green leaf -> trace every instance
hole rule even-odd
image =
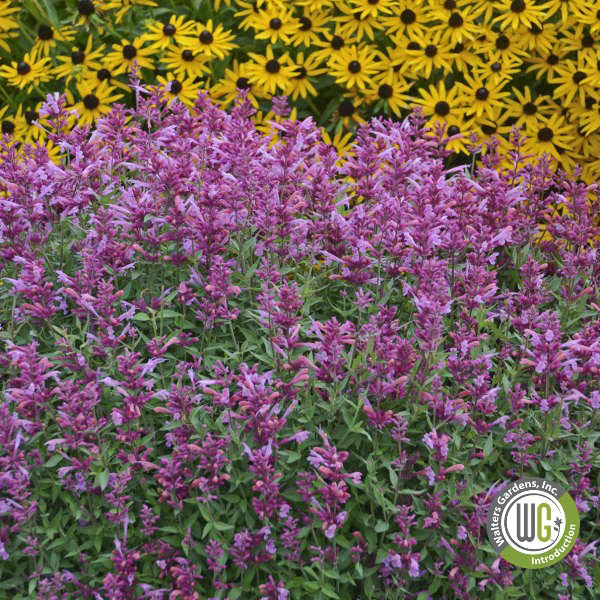
[[[109,472],[105,470],[96,475],[95,481],[102,491],[106,489],[108,482],[109,476]]]
[[[378,520],[374,528],[375,532],[380,533],[387,531],[389,528],[389,523],[381,520]]]
[[[59,454],[55,454],[49,458],[44,465],[44,467],[48,467],[48,468],[56,466],[62,459],[63,457]]]
[[[493,437],[491,433],[487,438],[484,444],[483,449],[484,456],[488,457],[492,452],[494,447],[493,444]]]

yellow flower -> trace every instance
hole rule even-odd
[[[0,31],[4,32],[9,31],[13,29],[18,29],[19,25],[17,20],[14,19],[12,15],[19,12],[22,9],[18,6],[12,6],[10,1],[4,0],[0,2]]]
[[[498,83],[502,83],[511,81],[514,75],[521,72],[522,68],[522,64],[520,60],[507,58],[504,62],[488,60],[478,62],[473,65],[472,72],[474,76],[485,81],[492,81]]]
[[[127,40],[123,39],[120,44],[114,44],[111,52],[106,55],[105,66],[115,75],[123,73],[128,73],[133,62],[137,60],[138,68],[153,68],[153,62],[150,57],[153,53],[152,49],[147,47],[143,48],[144,38],[139,37],[130,42]]]
[[[412,40],[423,37],[429,27],[430,19],[429,11],[426,8],[423,0],[398,0],[391,15],[382,15],[380,20],[385,30],[386,35],[390,36],[397,35]]]
[[[389,14],[395,11],[394,0],[379,0],[375,1],[371,0],[350,0],[351,4],[353,4],[353,10],[359,12],[361,18],[365,18],[369,17],[376,18],[384,14]]]
[[[0,118],[1,122],[0,129],[2,136],[7,135],[13,135],[15,130],[15,124],[13,119],[6,114],[8,110],[8,106],[5,105],[4,107],[0,108]]]
[[[560,98],[566,106],[576,99],[583,107],[585,104],[585,96],[593,94],[593,88],[589,71],[589,67],[581,57],[577,62],[569,60],[560,65],[556,66],[553,75],[548,77],[548,81],[553,84],[558,85],[553,92],[556,98]]]
[[[146,41],[152,42],[147,48],[154,50],[163,50],[170,46],[173,42],[179,45],[183,45],[188,39],[194,35],[196,26],[194,22],[186,21],[184,16],[172,14],[168,22],[164,24],[158,21],[151,21],[147,26],[147,32],[143,34],[142,38]]]
[[[108,81],[103,81],[95,88],[84,83],[77,84],[76,88],[80,99],[76,102],[72,93],[68,89],[66,93],[68,101],[77,111],[79,117],[71,116],[72,126],[77,122],[81,126],[90,125],[97,119],[111,111],[111,104],[123,97],[117,93],[114,87],[109,86]]]
[[[182,46],[207,57],[216,57],[223,60],[237,45],[231,41],[235,39],[232,34],[224,30],[222,25],[214,25],[212,19],[209,19],[206,25],[196,23],[195,38],[187,38],[182,44]]]
[[[133,5],[157,6],[157,3],[153,0],[109,0],[102,3],[105,10],[118,9],[116,13],[115,23],[118,24]]]
[[[530,130],[538,128],[541,116],[550,116],[543,110],[547,105],[544,96],[533,97],[530,87],[524,87],[522,91],[516,88],[511,89],[515,98],[509,98],[505,100],[506,111],[506,115],[516,119],[515,126],[520,127],[526,127]]]
[[[170,70],[177,76],[185,75],[187,77],[201,77],[203,74],[211,72],[207,64],[207,57],[191,50],[188,48],[184,49],[177,47],[172,47],[166,52],[161,61]]]
[[[460,98],[465,107],[474,112],[476,117],[493,118],[496,110],[504,108],[504,101],[510,94],[502,90],[503,84],[491,81],[485,81],[481,78],[476,78],[469,75],[464,75],[465,83],[456,83],[457,86],[462,93]]]
[[[258,109],[258,98],[264,96],[260,91],[258,86],[252,84],[249,79],[250,74],[249,72],[250,62],[240,63],[234,59],[232,68],[226,69],[224,76],[217,81],[210,89],[210,93],[211,97],[220,99],[221,105],[225,108],[234,103],[238,95],[238,88],[244,90],[248,90],[247,98],[251,102],[255,109]]]
[[[76,46],[72,47],[72,52],[68,55],[59,55],[56,57],[60,64],[53,69],[54,76],[58,79],[66,78],[67,85],[73,79],[79,79],[86,76],[90,69],[95,69],[99,70],[101,66],[100,60],[103,56],[104,44],[100,45],[97,49],[93,50],[92,47],[93,39],[91,34],[84,49]]]
[[[352,41],[360,41],[367,36],[370,40],[374,40],[374,32],[383,28],[383,25],[378,18],[371,16],[362,16],[361,13],[345,3],[340,3],[336,6],[343,14],[335,18],[336,23],[340,23],[340,30],[342,34],[355,39]]]
[[[251,53],[247,53],[253,60],[248,69],[249,79],[250,83],[256,84],[266,93],[273,95],[278,89],[286,93],[291,79],[295,74],[295,69],[290,63],[286,53],[275,59],[272,46],[268,45],[266,49],[266,55]]]
[[[288,91],[291,95],[292,100],[296,100],[299,97],[305,98],[309,95],[316,96],[317,92],[308,77],[315,77],[328,71],[324,68],[319,68],[319,62],[312,54],[305,58],[303,52],[299,52],[294,61],[295,74],[290,80]]]
[[[325,62],[342,53],[347,44],[345,37],[340,28],[339,24],[336,24],[333,32],[326,32],[324,35],[325,40],[317,40],[314,45],[323,49],[311,52],[311,55],[321,62]]]
[[[291,44],[291,39],[296,32],[300,29],[300,24],[297,19],[293,18],[290,9],[274,7],[258,13],[254,22],[253,27],[258,31],[255,35],[255,39],[267,39],[272,45],[279,41],[285,44]]]
[[[317,45],[320,40],[320,35],[325,35],[328,31],[328,26],[331,17],[328,14],[320,12],[310,12],[305,10],[304,15],[298,18],[298,22],[299,26],[291,36],[291,40],[294,46],[303,45],[307,48],[313,45]]]
[[[341,126],[347,129],[351,128],[355,124],[364,124],[365,120],[358,111],[358,109],[363,102],[363,98],[355,97],[345,97],[338,106],[336,123],[341,123]]]
[[[485,42],[478,44],[477,48],[477,52],[487,57],[493,61],[505,62],[506,61],[518,61],[522,64],[524,58],[528,56],[527,51],[522,47],[523,41],[517,34],[511,31],[506,31],[499,34],[490,31]]]
[[[543,6],[536,4],[536,0],[496,0],[496,7],[502,14],[493,20],[492,23],[499,23],[502,30],[509,28],[516,32],[521,26],[530,27],[534,25],[541,27],[547,17]]]
[[[394,82],[405,82],[404,76],[409,69],[408,68],[406,49],[397,45],[395,46],[388,46],[385,50],[386,54],[379,55],[381,59],[377,64],[378,72],[373,78],[374,82],[380,84],[386,83],[392,86]]]
[[[441,24],[431,28],[433,30],[440,30],[443,34],[442,39],[453,46],[459,43],[465,43],[476,38],[480,32],[480,28],[475,22],[475,17],[472,13],[470,7],[465,9],[452,11],[448,17]]]
[[[525,71],[528,72],[538,73],[538,77],[545,76],[549,81],[557,72],[557,68],[565,62],[566,57],[566,53],[562,52],[558,47],[554,47],[551,51],[540,53],[540,56],[533,55],[528,58],[529,65]]]
[[[377,73],[378,67],[376,62],[379,57],[379,52],[371,46],[364,46],[360,47],[353,45],[348,47],[344,47],[338,54],[332,57],[329,63],[329,72],[335,78],[336,82],[349,88],[356,87],[362,90],[366,90],[367,86],[372,87],[374,84],[372,77]]]
[[[106,68],[101,68],[97,70],[88,70],[84,75],[83,80],[87,86],[91,86],[94,87],[106,80],[108,84],[119,88],[128,93],[131,92],[131,88],[126,84],[120,81]]]
[[[408,85],[398,80],[392,83],[383,83],[367,91],[367,99],[372,102],[380,103],[385,107],[386,112],[390,111],[396,115],[400,115],[402,110],[408,107],[410,99],[408,95],[404,93],[408,90]]]
[[[37,36],[31,50],[32,56],[41,57],[49,56],[51,50],[55,47],[57,42],[70,42],[75,38],[76,30],[69,26],[58,29],[54,29],[50,26],[46,24],[42,24],[38,27]]]
[[[538,155],[546,153],[552,156],[559,162],[563,161],[562,154],[572,145],[574,138],[574,131],[572,127],[566,123],[564,117],[558,114],[554,114],[549,118],[540,119],[540,121],[535,129],[526,129],[526,133],[529,137],[525,143],[525,147],[526,151]]]
[[[337,129],[333,137],[323,128],[321,128],[321,135],[323,143],[334,147],[341,159],[336,164],[341,164],[345,158],[353,155],[352,148],[354,144],[353,136],[352,132],[344,132],[343,128]]]
[[[42,118],[41,120],[38,112],[42,102],[38,102],[37,106],[24,110],[22,105],[19,105],[14,119],[15,127],[15,137],[25,143],[32,143],[36,141],[45,139],[46,133],[43,128],[33,122],[38,120],[42,126],[46,123]]]
[[[433,32],[429,37],[417,40],[420,46],[418,50],[407,49],[409,72],[415,76],[429,78],[434,69],[443,69],[450,72],[453,58],[451,45],[442,39],[442,31]]]
[[[242,9],[233,14],[237,18],[242,18],[238,25],[241,29],[245,30],[257,27],[256,23],[262,13],[266,11],[268,7],[268,2],[265,0],[256,0],[254,1],[250,0],[237,0],[236,3]]]
[[[177,79],[173,73],[168,72],[166,78],[162,76],[157,76],[157,80],[164,90],[170,104],[176,98],[189,107],[193,107],[200,90],[200,83],[195,83],[193,77],[181,78]]]
[[[564,52],[577,52],[578,57],[591,60],[597,60],[597,55],[598,39],[592,34],[585,31],[583,24],[579,24],[568,29],[563,32],[561,31],[562,36],[558,43]]]
[[[534,51],[541,55],[545,55],[549,54],[556,43],[557,39],[557,29],[555,24],[547,22],[540,26],[534,25],[527,27],[522,27],[518,30],[518,34],[522,41],[523,48],[529,51]],[[532,58],[531,53],[527,60],[530,63]]]
[[[28,94],[38,83],[50,81],[50,76],[51,70],[48,57],[38,58],[33,55],[26,54],[20,62],[12,61],[10,66],[6,65],[0,66],[0,77],[7,79],[9,84],[25,90]]]
[[[436,123],[447,122],[453,118],[460,119],[465,112],[458,97],[459,90],[456,86],[446,87],[443,80],[435,84],[431,84],[426,88],[419,89],[420,98],[414,98],[414,102],[422,107],[424,115],[428,117],[428,126],[434,127]]]

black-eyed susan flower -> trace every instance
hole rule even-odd
[[[562,156],[573,142],[575,137],[576,132],[573,127],[567,124],[562,116],[558,114],[554,114],[550,117],[541,119],[537,125],[536,129],[526,129],[526,135],[529,136],[525,143],[525,147],[526,151],[539,155],[546,152],[560,162],[563,160]]]
[[[439,31],[432,32],[425,38],[418,40],[419,49],[407,49],[409,72],[417,77],[429,78],[434,69],[442,69],[450,71],[453,58],[451,51],[452,47],[448,42],[443,40],[443,33]]]
[[[525,87],[521,90],[513,89],[514,98],[505,99],[506,115],[517,120],[513,123],[518,127],[527,127],[528,130],[537,129],[540,120],[544,115],[548,116],[544,109],[547,104],[544,96],[534,96],[529,87]]]
[[[441,122],[447,122],[454,117],[459,119],[464,112],[463,107],[458,98],[459,90],[455,86],[447,87],[443,80],[435,84],[431,84],[426,88],[419,89],[420,98],[414,98],[414,102],[422,107],[424,115],[428,117],[428,126],[435,127],[435,124]]]
[[[56,47],[57,42],[70,42],[75,38],[76,30],[72,27],[68,26],[56,29],[47,24],[40,24],[37,30],[37,35],[31,50],[31,56],[44,57],[49,56],[51,50]]]
[[[339,126],[348,129],[357,124],[364,124],[366,121],[360,113],[360,106],[364,103],[364,98],[349,95],[342,98],[336,110],[332,116],[335,123]]]
[[[464,43],[477,37],[480,31],[480,27],[475,22],[475,17],[468,7],[461,10],[457,9],[452,11],[445,21],[433,29],[442,31],[442,39],[446,41],[453,46],[459,43]]]
[[[216,81],[210,89],[210,96],[219,99],[224,108],[234,103],[238,95],[238,89],[247,91],[247,98],[251,102],[255,109],[258,109],[258,99],[265,96],[256,84],[250,82],[249,62],[240,63],[234,59],[232,66],[225,70],[224,76]]]
[[[408,107],[410,99],[406,92],[408,91],[410,85],[401,83],[401,80],[397,80],[391,83],[381,83],[366,91],[366,98],[375,104],[375,111],[380,107],[387,113],[391,112],[399,117],[402,111]]]
[[[0,48],[9,53],[11,52],[11,48],[7,41],[8,40],[17,36],[19,25],[17,21],[12,16],[20,10],[20,8],[16,6],[12,6],[10,1],[0,1]]]
[[[362,18],[368,17],[372,17],[376,18],[381,16],[381,15],[393,13],[396,8],[394,0],[350,0],[353,10],[358,11]]]
[[[164,65],[177,76],[195,77],[199,77],[210,72],[209,66],[207,65],[208,57],[192,50],[190,48],[172,47],[167,50],[161,60]]]
[[[101,60],[104,53],[105,45],[102,44],[93,50],[93,37],[90,35],[85,47],[74,46],[69,54],[56,56],[56,60],[60,63],[53,69],[53,75],[58,79],[65,78],[67,84],[73,79],[78,80],[86,76],[90,69],[97,70],[102,68]]]
[[[325,32],[323,40],[317,40],[314,45],[322,49],[310,53],[314,56],[321,62],[325,62],[342,53],[343,49],[348,45],[345,34],[343,34],[338,23],[335,27],[333,32]]]
[[[476,44],[469,44],[459,43],[451,48],[452,65],[461,73],[470,73],[472,68],[482,62],[484,62],[482,58],[473,52],[473,46]]]
[[[15,125],[14,120],[11,116],[7,114],[9,106],[5,105],[6,106],[0,107],[0,134],[4,136],[5,135],[13,135],[15,129]]]
[[[589,30],[592,35],[600,34],[600,5],[596,2],[583,2],[575,5],[574,10],[574,14],[576,22],[589,26]]]
[[[385,53],[380,53],[380,60],[377,64],[378,70],[377,74],[373,78],[374,82],[378,84],[387,83],[391,85],[397,81],[405,83],[406,79],[404,76],[408,71],[408,64],[406,58],[406,52],[404,48],[396,46],[389,46],[385,49]]]
[[[305,10],[304,15],[297,17],[298,23],[298,27],[291,36],[291,41],[294,46],[303,45],[307,48],[318,43],[323,35],[327,32],[331,17],[327,13]]]
[[[338,164],[342,163],[346,157],[352,156],[352,148],[354,144],[352,132],[346,131],[342,128],[337,129],[333,137],[323,128],[321,128],[321,135],[323,143],[333,147],[337,152],[340,158]]]
[[[587,137],[600,130],[600,103],[591,97],[591,102],[583,108],[581,108],[577,115],[580,128],[583,135]]]
[[[522,26],[529,27],[533,25],[541,27],[546,18],[546,14],[543,6],[537,3],[536,0],[497,0],[496,7],[501,14],[492,21],[492,23],[499,23],[501,30],[511,29],[516,32]]]
[[[503,90],[504,84],[491,81],[485,81],[481,78],[477,78],[470,75],[464,75],[465,82],[456,84],[461,92],[461,99],[465,107],[469,109],[477,118],[492,118],[498,109],[503,109],[505,100],[510,94]]]
[[[104,65],[115,75],[123,73],[128,73],[133,62],[137,60],[138,68],[153,68],[153,61],[151,57],[154,53],[152,49],[147,47],[143,47],[144,40],[143,36],[130,41],[123,39],[120,44],[114,44],[111,51],[105,57]]]
[[[363,17],[362,13],[346,3],[340,3],[336,6],[342,14],[335,18],[336,23],[340,23],[340,29],[341,33],[354,41],[362,41],[365,37],[370,40],[374,40],[375,31],[383,29],[383,25],[378,18],[368,15]]]
[[[299,52],[293,62],[294,68],[294,75],[289,82],[288,92],[291,96],[292,100],[296,100],[299,97],[305,98],[308,96],[317,96],[317,91],[309,79],[327,72],[327,69],[320,67],[320,62],[312,54],[305,57],[303,52]]]
[[[556,66],[552,75],[548,77],[548,81],[557,86],[554,91],[555,97],[560,98],[563,104],[566,105],[573,101],[579,102],[581,106],[585,106],[585,96],[593,94],[593,84],[590,75],[592,74],[588,63],[581,58],[576,61],[568,60]]]
[[[196,24],[192,21],[187,21],[183,15],[177,15],[173,14],[166,23],[158,21],[151,21],[147,26],[147,30],[142,36],[145,41],[150,42],[148,48],[154,50],[164,50],[174,43],[178,45],[184,45],[189,39],[194,36],[196,29]]]
[[[29,93],[37,84],[50,81],[51,77],[51,70],[48,57],[36,57],[28,53],[24,55],[23,59],[19,62],[13,61],[8,65],[4,65],[0,66],[0,76],[8,81],[9,84],[24,90]]]
[[[576,6],[581,6],[586,0],[546,0],[543,5],[546,21],[557,13],[559,13],[557,21],[560,25],[568,22],[570,18],[570,11]]]
[[[597,60],[597,50],[599,45],[597,36],[590,33],[583,24],[574,25],[563,32],[558,43],[564,52],[577,52],[577,55],[585,59]]]
[[[89,69],[84,75],[83,80],[87,86],[91,86],[93,87],[98,85],[104,81],[111,85],[119,88],[126,92],[130,92],[131,88],[126,84],[120,81],[109,69],[103,67],[97,70],[93,69]]]
[[[243,30],[256,28],[257,19],[259,18],[260,14],[266,11],[268,7],[268,2],[265,0],[237,0],[236,5],[242,9],[233,14],[236,18],[241,19],[237,25]]]
[[[410,40],[415,39],[424,35],[428,27],[430,20],[429,13],[425,5],[424,0],[398,0],[391,15],[383,15],[380,19],[386,34],[391,37],[396,36],[406,37]]]
[[[557,47],[555,47],[548,52],[541,53],[539,56],[535,55],[529,57],[528,61],[529,65],[526,69],[526,72],[536,73],[538,77],[545,76],[548,80],[554,76],[557,72],[557,68],[565,62],[566,58],[566,54]]]
[[[507,30],[498,34],[494,34],[484,42],[478,45],[478,53],[494,61],[498,61],[502,62],[507,61],[519,61],[521,64],[525,58],[529,55],[523,46],[523,41],[516,33]]]
[[[194,78],[190,77],[184,78],[183,77],[177,78],[173,73],[168,72],[166,77],[161,76],[157,76],[157,80],[161,87],[164,91],[169,103],[176,98],[189,107],[193,107],[200,90],[200,83],[194,82]]]
[[[546,22],[540,26],[533,24],[527,27],[521,27],[518,31],[518,35],[522,40],[523,48],[529,51],[533,51],[541,55],[545,55],[551,52],[552,48],[556,45],[558,32],[555,24]],[[528,61],[532,58],[530,54]]]
[[[116,88],[109,85],[107,81],[103,81],[97,86],[93,87],[83,83],[77,84],[76,88],[78,95],[77,99],[68,89],[66,93],[69,102],[77,112],[77,116],[71,115],[72,125],[76,123],[83,126],[90,125],[97,119],[111,111],[111,104],[121,98],[122,94],[117,93]]]
[[[214,57],[221,59],[225,58],[237,45],[232,41],[235,39],[233,34],[225,30],[221,24],[215,25],[210,18],[206,24],[197,23],[194,38],[188,38],[182,43],[182,47],[190,49],[194,52],[209,58]]]
[[[293,17],[292,12],[289,8],[281,6],[281,7],[274,6],[260,12],[255,18],[253,27],[256,31],[255,38],[268,40],[272,45],[280,41],[285,44],[291,44],[291,39],[294,34],[300,27],[298,20]]]
[[[474,76],[485,81],[492,81],[498,83],[507,83],[511,81],[514,76],[522,70],[522,61],[514,59],[506,59],[501,62],[497,60],[488,59],[477,62],[473,65],[472,72]]]
[[[39,112],[41,101],[37,105],[25,108],[20,104],[14,117],[15,129],[15,137],[25,143],[32,143],[45,138],[46,133],[43,128],[37,125],[37,121],[43,126],[45,121],[40,118]]]
[[[367,87],[373,87],[374,83],[373,76],[377,73],[378,69],[377,62],[380,57],[380,52],[371,46],[366,45],[360,46],[352,45],[343,48],[337,55],[331,57],[329,64],[329,72],[335,79],[338,84],[351,88],[355,87],[361,90],[366,90]]]
[[[248,66],[249,81],[257,86],[266,93],[273,95],[278,90],[286,92],[288,88],[290,79],[295,76],[295,70],[291,62],[286,54],[276,58],[273,52],[273,48],[269,45],[266,49],[265,55],[254,53],[248,53],[252,59],[252,63]]]

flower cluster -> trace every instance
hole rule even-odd
[[[520,126],[527,135],[523,152],[537,156],[547,152],[568,173],[581,163],[583,180],[591,183],[600,173],[600,105],[598,70],[600,24],[597,2],[548,0],[307,0],[218,0],[213,3],[167,3],[156,0],[83,0],[56,4],[26,2],[22,10],[14,0],[0,1],[0,92],[5,102],[0,111],[1,131],[22,143],[42,139],[56,155],[59,151],[48,137],[47,124],[40,113],[41,102],[48,91],[66,91],[73,113],[68,116],[68,126],[92,124],[115,103],[135,104],[127,85],[128,71],[136,64],[144,83],[164,86],[167,102],[176,98],[191,108],[200,88],[225,107],[232,105],[239,90],[244,90],[257,111],[254,121],[266,131],[277,134],[268,120],[276,114],[272,96],[285,93],[293,102],[291,118],[318,117],[325,139],[343,154],[350,152],[356,126],[374,115],[405,116],[414,105],[421,105],[430,127],[444,126],[453,139],[450,146],[456,153],[485,152],[490,136],[497,136],[506,155],[511,127]]]

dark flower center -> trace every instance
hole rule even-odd
[[[460,42],[459,42],[452,48],[451,53],[459,54],[460,53],[464,50],[464,44]]]
[[[578,85],[582,80],[586,78],[586,73],[581,71],[577,71],[573,74],[572,78],[573,82]]]
[[[444,5],[443,5],[446,10],[454,10],[456,7],[456,1],[454,0],[445,0]]]
[[[17,70],[18,74],[23,76],[27,74],[31,71],[31,66],[28,64],[24,62],[19,62],[17,66]]]
[[[407,49],[412,50],[418,50],[420,49],[420,45],[415,41],[411,41],[407,46]]]
[[[389,99],[393,94],[393,87],[388,84],[383,84],[379,87],[378,92],[378,94],[380,98],[385,99]]]
[[[541,27],[536,24],[532,23],[529,28],[530,32],[534,35],[538,35],[543,31],[542,27]]]
[[[179,94],[181,92],[182,88],[182,84],[177,80],[172,80],[171,84],[170,85],[170,92],[175,95]]]
[[[491,68],[492,72],[496,72],[496,73],[500,71],[502,66],[501,63],[497,62],[495,62],[490,66],[490,70]]]
[[[458,134],[459,132],[460,134],[460,129],[456,125],[452,125],[448,128],[447,132],[449,136],[453,136]]]
[[[163,34],[167,36],[172,37],[176,32],[176,27],[169,23],[164,25],[163,30]]]
[[[344,99],[339,106],[339,113],[342,117],[346,117],[350,116],[354,113],[355,109],[352,101],[348,99]]]
[[[207,45],[212,43],[214,40],[213,36],[211,32],[207,30],[205,30],[200,33],[199,37],[199,41],[203,44]]]
[[[436,55],[438,50],[436,46],[432,44],[430,44],[426,46],[425,51],[425,55],[430,58],[432,58]]]
[[[280,69],[280,65],[278,61],[276,59],[272,59],[268,61],[267,60],[265,67],[268,73],[274,74],[278,73]]]
[[[137,54],[137,49],[132,44],[128,44],[123,47],[122,53],[124,57],[128,60],[132,60]]]
[[[380,0],[368,0],[368,4],[372,5],[376,5],[379,1]]]
[[[12,134],[14,131],[15,127],[13,122],[8,120],[4,120],[3,122],[2,120],[2,125],[1,129],[3,134]]]
[[[39,114],[35,111],[30,110],[26,110],[24,114],[25,116],[26,121],[28,125],[32,125],[34,120],[35,121],[39,118]]]
[[[590,48],[594,46],[594,41],[593,37],[589,34],[585,34],[583,37],[582,42],[582,48]]]
[[[278,30],[282,27],[282,20],[276,17],[270,20],[269,25],[271,29]]]
[[[450,27],[457,28],[463,25],[464,21],[461,15],[457,12],[453,12],[449,18],[448,23]]]
[[[111,76],[111,75],[108,69],[104,68],[101,68],[97,73],[97,77],[99,81],[110,80]]]
[[[483,101],[487,100],[489,96],[489,91],[486,87],[481,87],[476,91],[475,95],[478,100]]]
[[[336,50],[342,48],[345,44],[344,40],[339,36],[335,34],[332,38],[331,43],[331,47]]]
[[[537,106],[532,102],[528,102],[523,105],[523,112],[527,115],[534,115],[537,111]]]
[[[300,30],[303,31],[308,31],[311,29],[312,25],[312,21],[308,18],[303,16],[302,18],[301,16],[299,20],[300,24]]]
[[[362,13],[359,11],[355,12],[353,14],[354,19],[358,21],[362,21],[363,19]]]
[[[293,78],[300,79],[306,78],[307,74],[307,70],[304,66],[300,66],[296,68],[297,74]]]
[[[546,61],[548,65],[552,66],[556,65],[559,61],[559,57],[556,55],[552,53],[547,57]]]
[[[93,94],[88,94],[84,97],[83,102],[84,106],[89,110],[93,110],[97,108],[98,107],[100,103],[98,97]]]
[[[359,62],[355,60],[352,60],[348,65],[348,69],[351,73],[355,74],[361,71],[361,66]]]
[[[416,16],[415,12],[410,9],[406,8],[408,9],[403,10],[401,14],[400,15],[400,20],[401,20],[403,24],[408,25],[413,24],[416,20]]]
[[[435,106],[434,110],[436,114],[443,117],[449,114],[450,110],[449,104],[445,101],[438,101]]]
[[[586,96],[585,101],[585,106],[588,110],[592,108],[596,102],[595,99],[589,96]]]
[[[553,136],[554,135],[552,130],[548,127],[544,127],[538,131],[538,140],[542,142],[548,142],[552,140]]]
[[[85,56],[83,52],[80,50],[76,50],[78,51],[73,51],[71,54],[71,59],[73,64],[82,64],[84,61]]]
[[[53,30],[47,25],[43,24],[39,26],[38,31],[38,36],[41,40],[45,41],[49,40],[53,38]]]
[[[599,9],[596,13],[596,17],[599,21],[600,19],[600,11]]]
[[[250,89],[251,85],[246,77],[239,77],[236,82],[236,88],[243,89],[243,90]]]
[[[94,5],[92,0],[80,0],[78,3],[78,12],[84,16],[88,16],[94,13]]]
[[[512,12],[519,13],[523,12],[526,8],[526,6],[524,0],[513,0],[510,7]]]
[[[187,62],[191,62],[194,60],[194,56],[192,51],[188,49],[187,49],[182,52],[181,56],[183,60]]]
[[[510,42],[508,38],[504,35],[500,35],[497,39],[495,44],[497,49],[502,50],[506,50],[509,46]]]
[[[489,135],[491,135],[495,133],[497,129],[497,127],[484,124],[483,124],[481,128],[484,134]]]

